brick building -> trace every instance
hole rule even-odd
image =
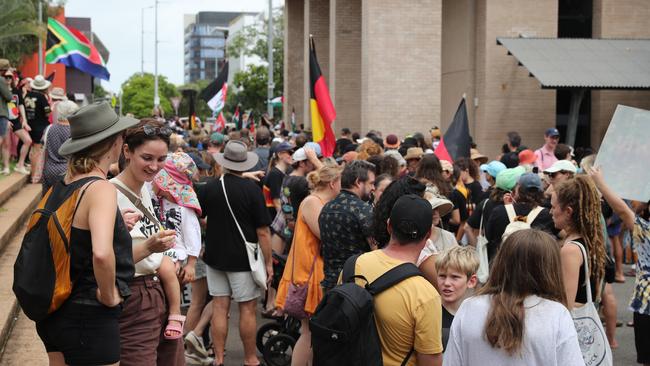
[[[543,144],[543,131],[555,125],[564,132],[571,94],[564,90],[542,89],[539,82],[496,42],[497,37],[516,37],[619,38],[650,39],[647,21],[650,17],[650,2],[638,0],[414,0],[407,2],[384,0],[285,0],[285,64],[284,71],[285,121],[294,107],[299,122],[309,126],[308,35],[313,35],[322,72],[328,83],[337,112],[335,130],[345,127],[364,133],[371,129],[397,133],[402,137],[416,131],[426,132],[435,124],[446,130],[462,96],[466,94],[471,133],[483,152],[495,157],[504,141],[506,132],[513,130],[520,132],[526,145],[535,148]],[[586,94],[580,109],[577,146],[599,146],[617,103],[650,110],[650,91],[592,90]]]

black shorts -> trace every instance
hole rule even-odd
[[[67,365],[91,365],[112,364],[120,361],[120,336],[118,320],[122,309],[122,305],[111,308],[100,305],[86,305],[67,302],[58,310],[46,319],[36,323],[36,328],[39,336],[43,342],[47,352],[62,352]]]
[[[22,122],[19,120],[21,119],[13,119],[15,120],[11,120],[12,126],[12,131],[15,132],[16,132],[22,129]]]
[[[634,326],[635,342],[636,349],[637,353],[637,362],[642,364],[646,364],[650,363],[650,336],[648,336],[650,333],[650,315],[640,314],[635,312],[633,315]]]

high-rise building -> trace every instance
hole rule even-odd
[[[234,39],[241,32],[249,27],[253,27],[261,33],[265,32],[266,22],[264,13],[243,13],[231,21],[228,28],[229,42]],[[245,70],[250,65],[266,65],[266,62],[256,55],[244,55],[242,54],[237,57],[229,56],[229,75],[228,79],[232,81],[236,73]]]
[[[222,65],[225,59],[226,47],[226,41],[228,34],[228,28],[231,21],[243,13],[240,12],[200,12],[196,14],[186,14],[184,18],[184,80],[186,83],[204,79],[212,79],[216,77],[216,72]]]

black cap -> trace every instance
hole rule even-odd
[[[390,221],[393,232],[400,237],[413,241],[417,241],[424,238],[431,228],[432,222],[432,216],[433,212],[431,204],[423,198],[414,194],[409,194],[400,197],[395,203],[391,211],[390,217]]]

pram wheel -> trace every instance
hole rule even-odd
[[[293,338],[285,334],[278,334],[268,339],[264,346],[263,356],[265,361],[272,366],[287,366],[291,364],[292,353],[296,340]]]
[[[264,347],[270,338],[279,334],[282,332],[283,328],[282,324],[275,322],[271,322],[263,325],[259,328],[256,334],[256,346],[259,352],[262,353],[264,352]]]

